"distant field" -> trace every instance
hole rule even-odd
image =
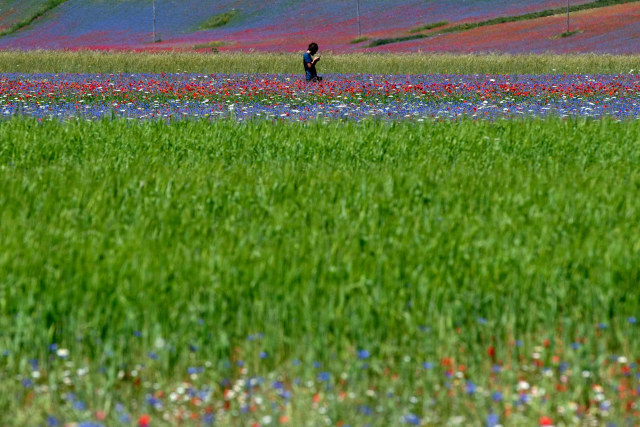
[[[485,52],[489,51],[511,53],[520,53],[525,52],[536,53],[555,52],[560,54],[570,52],[602,52],[634,54],[640,53],[640,3],[635,2],[603,8],[585,10],[571,14],[569,31],[575,31],[570,36],[561,37],[566,30],[566,14],[560,13],[542,18],[497,24],[449,33],[445,29],[441,35],[438,29],[412,37],[424,37],[424,38],[378,47],[376,51],[419,52]]]
[[[640,123],[561,119],[485,122],[283,124],[211,122],[44,121],[16,119],[0,122],[0,406],[0,423],[7,425],[55,425],[80,421],[103,425],[175,425],[180,418],[191,424],[242,425],[441,425],[445,424],[534,426],[549,419],[561,426],[589,416],[605,422],[638,421],[633,408],[638,384],[635,361],[640,355],[637,323],[640,273]]]
[[[293,51],[305,46],[313,38],[324,47],[341,52],[362,50],[363,46],[349,43],[358,34],[355,3],[338,0],[322,0],[315,2],[312,14],[306,2],[286,0],[272,0],[268,2],[253,0],[223,0],[204,2],[197,0],[156,0],[156,41],[152,39],[152,6],[150,0],[0,0],[0,26],[9,32],[5,37],[0,37],[0,48],[38,49],[173,49],[192,50],[197,46],[224,42],[220,49],[240,50]],[[415,27],[444,20],[454,23],[480,21],[497,17],[516,15],[561,7],[565,0],[427,0],[368,0],[359,2],[362,34],[375,38],[398,36]],[[572,0],[572,4],[599,3],[591,0]]]
[[[417,74],[608,74],[637,73],[640,69],[640,55],[628,55],[569,54],[565,55],[543,54],[512,55],[490,54],[356,54],[334,55],[328,52],[317,67],[321,73]],[[56,51],[0,51],[0,72],[7,73],[19,72],[24,73],[121,73],[125,72],[164,73],[186,72],[195,73],[287,73],[302,74],[301,53],[281,53],[277,54],[261,53],[248,54],[244,53],[207,54],[193,53],[112,53],[89,51],[72,52]]]

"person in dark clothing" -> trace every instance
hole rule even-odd
[[[316,58],[312,57],[318,52],[318,46],[315,42],[308,45],[308,49],[303,56],[303,62],[305,73],[305,77],[306,81],[315,82],[322,81],[322,77],[318,76],[315,66],[318,61],[320,61],[320,54]]]

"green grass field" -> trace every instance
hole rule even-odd
[[[565,55],[549,54],[512,55],[494,54],[354,54],[334,55],[329,52],[323,52],[323,58],[318,67],[321,73],[420,74],[595,74],[615,74],[637,72],[640,68],[640,55],[569,54]],[[186,72],[199,73],[301,73],[301,53],[225,53],[213,54],[168,52],[164,53],[137,53],[82,51],[78,52],[52,51],[0,51],[0,72],[51,73],[121,73],[125,72],[168,73]]]
[[[503,425],[537,425],[538,416],[549,414],[561,425],[574,425],[570,405],[584,406],[593,398],[591,386],[618,384],[608,362],[610,355],[640,356],[637,324],[640,270],[640,123],[560,119],[484,122],[279,124],[218,122],[134,123],[121,120],[96,122],[43,122],[15,119],[0,124],[0,353],[0,425],[45,425],[46,415],[78,420],[106,416],[107,425],[119,425],[116,403],[123,402],[131,414],[150,413],[157,426],[172,404],[166,399],[162,411],[144,405],[149,390],[170,390],[184,380],[211,383],[255,375],[283,381],[299,398],[282,409],[293,425],[395,425],[408,412],[419,415],[422,425],[443,425],[451,417],[462,416],[467,425],[480,425],[488,412],[499,412]],[[547,390],[548,398],[520,407],[512,403],[518,379]],[[232,404],[232,413],[215,425],[270,424],[251,411],[246,414]],[[559,360],[569,363],[570,390],[556,388]],[[368,389],[395,396],[375,401],[373,418],[356,409],[373,399]],[[623,420],[627,413],[616,405],[598,420]],[[330,403],[325,407],[310,396],[318,388]],[[88,406],[84,410],[63,395],[72,392]],[[350,393],[345,402],[329,400],[339,389]],[[496,380],[490,368],[501,362],[505,372]],[[498,389],[505,397],[498,403],[489,396]],[[189,367],[207,367],[194,378]],[[436,364],[432,371],[420,366],[426,360]],[[557,376],[547,377],[542,367],[550,367]],[[454,379],[444,376],[453,362]],[[30,358],[40,361],[35,374]],[[469,391],[469,380],[482,389]]]

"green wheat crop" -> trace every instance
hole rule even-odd
[[[279,124],[218,122],[134,123],[122,120],[95,122],[44,122],[18,119],[0,122],[0,352],[0,423],[42,425],[45,414],[69,414],[59,396],[65,389],[30,396],[15,378],[27,370],[30,357],[45,361],[51,385],[67,368],[48,359],[50,343],[69,349],[69,360],[88,363],[90,374],[67,388],[112,415],[114,402],[131,400],[138,392],[132,383],[118,381],[118,371],[148,360],[148,380],[163,385],[179,379],[187,367],[210,360],[212,382],[225,377],[225,363],[242,357],[255,372],[283,372],[290,360],[319,361],[336,376],[355,361],[354,350],[365,348],[375,355],[367,381],[383,390],[396,383],[402,396],[433,389],[440,377],[420,377],[401,360],[435,360],[455,356],[469,367],[468,374],[481,384],[490,375],[486,346],[494,344],[497,357],[508,361],[512,339],[521,338],[527,346],[547,338],[560,347],[580,337],[595,343],[599,321],[609,325],[605,340],[570,359],[585,366],[598,365],[609,353],[638,354],[640,340],[628,330],[626,318],[637,313],[640,275],[640,123],[560,119],[484,122]],[[157,361],[145,358],[160,338],[167,343]],[[307,409],[294,407],[294,425],[302,425]],[[256,349],[245,339],[249,334],[265,334]],[[443,404],[437,411],[457,413],[468,407]],[[390,365],[400,377],[394,384],[382,373]],[[373,425],[392,425],[396,415],[378,418]],[[343,420],[352,408],[344,407],[330,417]],[[260,360],[257,349],[270,355]]]
[[[636,72],[640,69],[640,57],[635,55],[613,55],[579,54],[560,55],[550,54],[511,55],[495,54],[385,54],[365,53],[334,55],[330,52],[322,57],[321,73],[427,74],[434,73],[469,74],[588,74],[592,73],[613,74]],[[67,72],[71,73],[170,72],[214,73],[301,73],[300,53],[228,53],[212,54],[171,52],[167,53],[151,53],[38,51],[23,52],[17,51],[1,51],[0,56],[0,72],[47,73]]]

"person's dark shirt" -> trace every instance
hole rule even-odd
[[[305,77],[308,82],[310,80],[317,76],[317,73],[315,68],[315,64],[313,63],[313,59],[310,53],[309,52],[305,52],[303,56],[303,64],[305,71]],[[311,64],[308,67],[307,64]]]

